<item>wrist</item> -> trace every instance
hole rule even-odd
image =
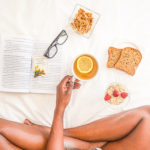
[[[60,114],[60,115],[64,114],[65,108],[58,106],[56,106],[55,111],[56,114]]]

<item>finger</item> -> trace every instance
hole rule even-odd
[[[81,84],[76,82],[74,85],[73,89],[79,89],[81,86]]]
[[[69,88],[71,84],[73,87],[74,83],[71,81],[69,81],[66,83],[66,87]]]
[[[63,85],[64,84],[68,82],[68,81],[73,77],[68,75],[64,77],[60,83],[61,84]]]
[[[71,94],[72,92],[73,86],[73,82],[70,82],[69,86],[68,87],[67,94]]]
[[[71,86],[69,85],[74,85],[74,83],[72,79],[72,77],[66,84],[67,87]]]
[[[80,80],[78,79],[76,79],[75,82],[80,82]]]

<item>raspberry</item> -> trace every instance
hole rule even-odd
[[[128,93],[124,92],[122,92],[121,95],[122,98],[126,98],[128,95]]]
[[[119,92],[116,90],[114,90],[113,95],[114,97],[118,97],[119,96]]]
[[[104,99],[107,101],[111,99],[111,96],[108,94],[106,94]]]

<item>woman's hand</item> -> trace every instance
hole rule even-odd
[[[80,86],[79,80],[76,80],[75,83],[73,83],[72,78],[72,76],[65,76],[64,78],[57,87],[57,99],[56,108],[60,109],[64,111],[66,107],[69,103],[72,93],[72,89],[79,89],[81,85]]]
[[[56,107],[54,115],[53,121],[49,138],[46,150],[64,150],[64,136],[63,119],[64,111],[66,107],[69,103],[71,97],[72,91],[72,89],[75,89],[80,88],[80,84],[77,82],[79,82],[77,79],[75,83],[73,83],[72,78],[71,76],[66,76],[60,83],[57,88],[57,92]]]

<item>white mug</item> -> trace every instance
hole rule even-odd
[[[99,65],[98,62],[94,56],[90,54],[81,54],[76,57],[74,59],[72,63],[72,72],[74,81],[76,79],[77,79],[81,81],[87,81],[93,79],[97,74],[99,69]],[[81,56],[88,56],[92,57],[95,61],[97,66],[97,70],[94,76],[88,79],[83,79],[77,76],[75,72],[74,71],[74,65],[75,61]]]

